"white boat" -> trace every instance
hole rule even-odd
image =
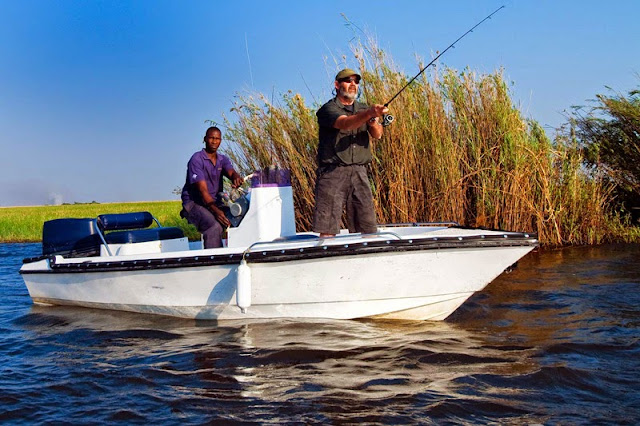
[[[200,242],[190,243],[179,228],[148,227],[154,219],[146,212],[102,216],[86,219],[62,219],[46,222],[43,231],[43,256],[25,260],[20,270],[34,304],[70,305],[208,320],[229,320],[263,318],[329,318],[333,319],[380,318],[411,320],[444,320],[475,292],[479,291],[538,245],[537,236],[525,233],[465,228],[450,224],[424,224],[380,225],[376,234],[340,234],[331,238],[322,238],[312,233],[296,233],[292,191],[287,171],[255,172],[248,194],[229,206],[236,227],[229,228],[226,248],[203,249]]]

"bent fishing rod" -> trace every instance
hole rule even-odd
[[[503,4],[502,6],[497,9],[475,25],[456,40],[440,53],[428,64],[424,67],[410,80],[387,102],[383,105],[386,107],[395,99],[417,78],[430,66],[434,64],[442,55],[450,49],[454,47],[457,42],[458,42],[468,34],[470,33],[484,22],[492,17],[492,16],[505,7]],[[383,120],[382,125],[386,127],[394,121],[394,116],[388,114],[383,116]]]

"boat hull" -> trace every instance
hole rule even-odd
[[[249,263],[251,274],[250,306],[243,311],[236,303],[238,262],[203,266],[193,263],[183,267],[85,271],[81,273],[56,270],[51,259],[44,259],[29,265],[22,275],[34,303],[121,310],[204,320],[230,320],[264,318],[317,318],[350,319],[371,317],[410,320],[442,320],[451,314],[473,293],[481,290],[501,273],[534,248],[535,243],[509,246],[446,247],[437,249],[423,249],[369,252],[363,254],[322,257],[316,256],[288,260],[286,256],[278,260]]]

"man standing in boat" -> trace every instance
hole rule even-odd
[[[231,180],[234,188],[239,186],[243,183],[243,179],[234,169],[229,158],[217,152],[222,140],[222,135],[220,129],[216,127],[209,127],[206,132],[204,139],[205,148],[193,154],[187,165],[186,179],[181,195],[183,206],[181,214],[190,223],[196,226],[197,230],[203,235],[204,243],[204,248],[216,248],[222,246],[222,232],[231,225],[225,214],[222,199],[219,194],[223,188],[223,175]]]
[[[315,193],[316,200],[312,229],[322,237],[333,236],[339,232],[343,211],[346,204],[349,232],[374,233],[378,230],[373,199],[365,165],[371,162],[370,137],[377,139],[382,138],[383,128],[378,119],[389,110],[383,105],[376,104],[370,107],[356,100],[361,76],[353,70],[347,68],[340,71],[335,78],[336,97],[322,106],[316,113],[319,126],[318,166]]]

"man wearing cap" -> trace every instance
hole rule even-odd
[[[333,236],[339,232],[343,209],[347,206],[348,227],[350,232],[375,233],[377,228],[373,198],[367,174],[366,165],[371,162],[370,137],[377,139],[382,138],[383,128],[377,119],[389,111],[384,105],[377,104],[370,107],[356,100],[361,75],[347,68],[340,71],[335,78],[336,97],[324,104],[316,113],[319,126],[318,166],[315,193],[316,199],[312,229],[322,237]]]

